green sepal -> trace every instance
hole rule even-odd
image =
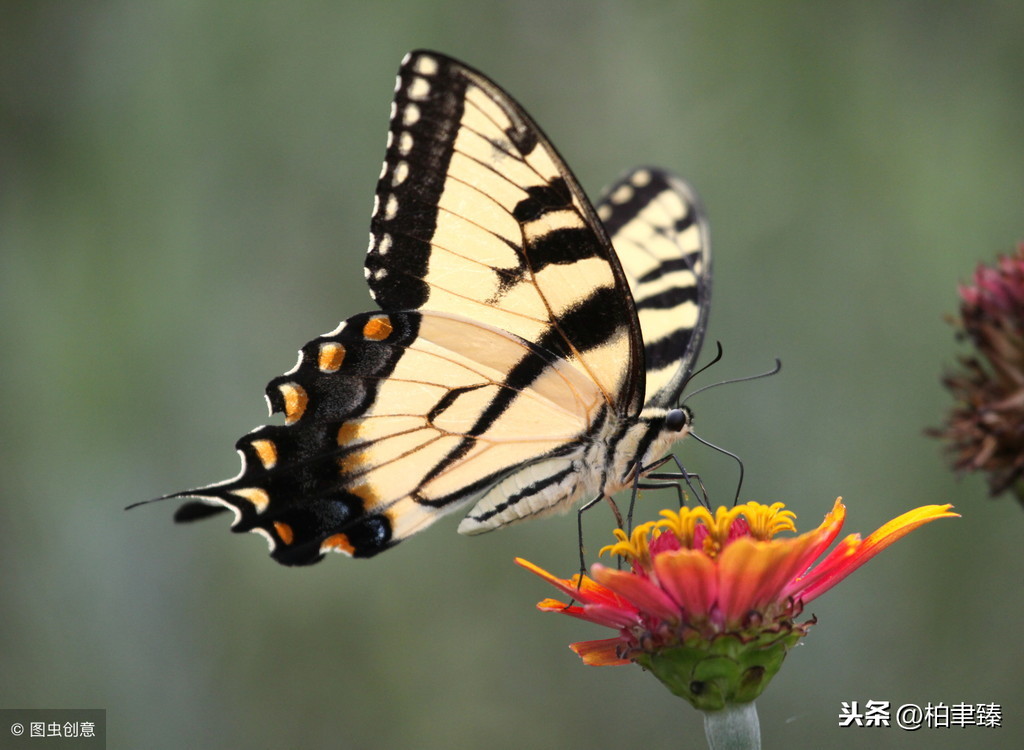
[[[650,671],[674,694],[685,699],[698,709],[704,711],[717,711],[730,704],[745,703],[756,699],[781,667],[789,648],[797,644],[806,632],[805,627],[798,627],[775,632],[764,632],[751,636],[726,633],[713,637],[710,641],[692,638],[681,644],[666,647],[654,653],[639,652],[630,655],[634,661]]]

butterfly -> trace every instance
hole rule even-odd
[[[470,535],[568,509],[582,499],[609,497],[635,480],[691,430],[691,411],[677,405],[705,335],[710,297],[711,268],[707,222],[693,189],[664,169],[636,168],[609,187],[595,210],[548,138],[515,100],[487,77],[461,62],[431,51],[407,54],[399,69],[382,171],[377,184],[364,275],[379,310],[355,315],[302,348],[295,368],[270,382],[265,393],[272,414],[283,413],[284,424],[260,426],[237,441],[242,471],[231,480],[158,498],[196,498],[180,507],[174,519],[185,522],[230,509],[234,512],[233,532],[257,532],[268,539],[272,558],[285,565],[315,564],[329,552],[371,557],[475,500],[457,530]]]

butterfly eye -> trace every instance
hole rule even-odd
[[[665,418],[665,429],[677,432],[681,431],[692,424],[692,412],[686,407],[674,409],[669,411]]]

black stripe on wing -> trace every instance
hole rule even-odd
[[[643,337],[647,376],[646,405],[667,408],[675,405],[698,356],[707,325],[711,291],[711,265],[710,244],[706,218],[697,195],[687,183],[663,169],[639,168],[630,172],[607,189],[597,211],[608,232],[629,282]]]
[[[370,231],[371,242],[366,261],[366,275],[374,298],[383,310],[420,308],[428,301],[429,287],[425,281],[432,249],[430,241],[436,231],[440,201],[465,103],[466,80],[451,73],[451,63],[442,56],[430,59],[412,58],[401,66],[397,78],[386,153],[377,187]]]

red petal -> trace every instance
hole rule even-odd
[[[639,618],[634,612],[617,607],[598,604],[588,604],[584,606],[568,605],[556,599],[546,599],[537,604],[537,608],[543,611],[564,614],[586,621],[618,630],[640,624]]]
[[[805,576],[793,582],[783,593],[800,599],[806,604],[832,587],[884,549],[913,530],[926,523],[942,518],[960,516],[948,510],[953,506],[947,504],[924,506],[908,512],[890,521],[862,541],[857,533],[847,537],[824,559]]]
[[[615,600],[615,595],[599,586],[585,576],[579,588],[573,580],[559,578],[528,561],[521,558],[515,558],[515,563],[537,575],[557,588],[570,598],[585,603],[604,603]]]
[[[617,607],[597,604],[591,604],[583,607],[580,618],[601,625],[618,629],[639,625],[641,620],[635,612]]]
[[[586,641],[570,644],[570,648],[581,657],[585,664],[593,666],[610,666],[631,664],[630,660],[620,658],[617,653],[618,647],[626,642],[622,637],[609,639]]]

